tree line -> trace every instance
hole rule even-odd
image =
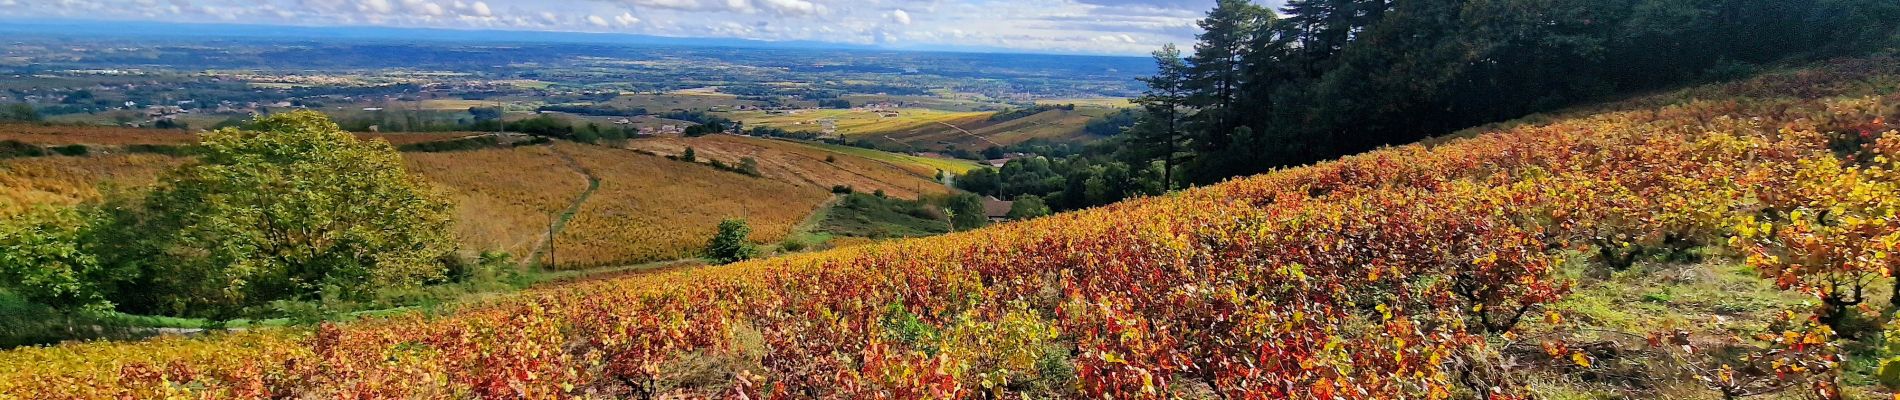
[[[1141,80],[1149,87],[1136,101],[1141,110],[1134,124],[1104,146],[1042,165],[1005,166],[996,180],[962,179],[972,191],[1078,200],[1050,202],[1060,208],[1105,204],[1106,197],[1149,194],[1411,142],[1465,128],[1617,96],[1690,83],[1736,78],[1773,65],[1889,50],[1899,37],[1900,2],[1877,0],[1292,0],[1277,13],[1245,0],[1221,0],[1197,23],[1202,31],[1188,50],[1169,45],[1153,53],[1158,72]]]

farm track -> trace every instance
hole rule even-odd
[[[1004,146],[986,137],[975,134],[969,131],[946,122],[937,121],[937,123],[953,129],[971,137],[981,140],[994,146]]]
[[[536,260],[536,264],[543,264],[544,257],[549,254],[552,249],[553,244],[550,239],[559,235],[571,219],[580,211],[581,207],[600,187],[601,179],[571,156],[561,151],[558,147],[550,146],[551,152],[587,179],[588,187],[556,218],[552,222],[549,234],[538,239],[534,246],[534,250],[527,259]]]

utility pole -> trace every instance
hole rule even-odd
[[[555,238],[555,221],[557,221],[556,214],[558,211],[549,213],[548,224],[548,253],[547,257],[548,261],[546,268],[551,269],[556,269],[556,254],[557,244]]]

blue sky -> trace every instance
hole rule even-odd
[[[45,18],[318,26],[361,26],[623,33],[677,37],[732,38],[777,41],[801,40],[909,49],[972,47],[1017,51],[1130,55],[1144,54],[1166,43],[1189,43],[1197,30],[1192,23],[1213,5],[1211,0],[533,0],[0,0],[0,18]],[[1277,7],[1278,0],[1262,4]]]

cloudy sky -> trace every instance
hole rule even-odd
[[[915,49],[982,48],[1019,51],[1134,55],[1149,52],[1163,44],[1192,42],[1194,20],[1212,6],[1213,0],[25,0],[0,0],[0,18],[51,18],[97,20],[127,20],[315,26],[364,26],[631,33],[659,36],[733,38],[779,41],[801,40]],[[1277,7],[1278,0],[1262,3]]]

